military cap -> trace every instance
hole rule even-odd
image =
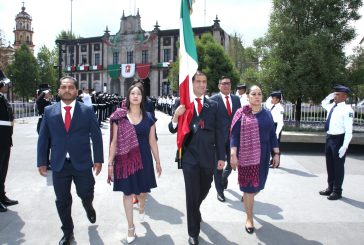
[[[351,91],[348,87],[338,84],[334,86],[334,91],[337,92],[343,92],[349,94],[351,93]]]
[[[246,84],[238,84],[237,87],[237,89],[246,89],[247,85],[246,87]]]
[[[273,91],[270,95],[271,97],[275,97],[281,100],[282,96],[282,92],[280,91]]]

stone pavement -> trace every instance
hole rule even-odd
[[[309,152],[306,147],[304,153],[299,149],[283,153],[280,168],[271,170],[264,190],[256,196],[255,211],[255,220],[256,232],[251,236],[244,231],[245,217],[243,205],[240,200],[241,194],[237,185],[237,173],[233,172],[229,179],[229,185],[226,195],[227,201],[223,204],[216,199],[216,193],[213,183],[209,194],[201,207],[203,222],[201,226],[200,244],[267,244],[271,245],[346,244],[354,245],[364,244],[364,154],[349,154],[346,161],[346,173],[343,189],[343,199],[331,202],[317,192],[326,187],[326,173],[323,153]],[[62,235],[60,224],[55,205],[55,196],[53,191],[51,174],[46,178],[39,176],[36,167],[36,118],[18,120],[15,127],[14,140],[6,186],[8,197],[19,200],[19,205],[9,207],[8,213],[0,213],[0,244],[16,245],[21,244],[40,245],[57,244]],[[137,210],[134,211],[137,237],[134,244],[159,244],[163,245],[176,244],[187,244],[187,232],[184,187],[182,172],[178,170],[174,161],[176,147],[175,136],[168,133],[167,124],[170,118],[156,111],[157,121],[158,142],[163,170],[162,176],[157,180],[158,187],[152,190],[147,202],[145,222],[138,222]],[[114,192],[106,182],[107,172],[105,166],[100,175],[96,177],[95,196],[94,204],[97,214],[97,222],[90,225],[80,200],[76,194],[73,185],[73,217],[75,225],[75,244],[82,245],[87,244],[104,245],[124,244],[127,230],[126,220],[122,203],[122,193]],[[109,137],[108,124],[103,129],[105,157],[107,159]]]

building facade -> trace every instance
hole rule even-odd
[[[87,87],[101,92],[116,93],[122,96],[126,95],[127,90],[134,79],[143,79],[145,90],[147,96],[155,96],[171,94],[168,78],[168,74],[169,64],[177,59],[178,55],[178,49],[177,44],[179,37],[179,29],[161,30],[158,22],[154,25],[154,29],[150,31],[144,31],[141,27],[141,18],[138,10],[136,15],[125,16],[123,11],[120,23],[120,28],[115,35],[111,36],[107,26],[102,36],[86,38],[72,39],[60,39],[56,40],[59,50],[60,69],[66,74],[74,76],[79,82],[80,89]],[[227,51],[229,47],[230,37],[220,26],[220,20],[216,17],[212,26],[193,28],[194,34],[199,39],[203,33],[210,33],[224,48]]]

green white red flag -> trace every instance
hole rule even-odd
[[[194,39],[194,35],[191,24],[190,15],[192,12],[192,6],[193,0],[181,0],[180,23],[180,38],[179,61],[179,84],[180,104],[186,106],[186,111],[183,116],[179,117],[179,125],[177,135],[177,143],[178,149],[181,149],[183,142],[184,138],[189,132],[189,125],[192,119],[193,114],[194,110],[193,98],[192,77],[196,72],[198,68],[198,61],[196,48]]]

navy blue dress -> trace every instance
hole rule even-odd
[[[254,193],[258,192],[264,188],[268,174],[269,170],[270,154],[272,148],[278,147],[278,143],[276,137],[274,123],[270,112],[263,108],[259,113],[255,114],[258,122],[261,150],[260,162],[259,171],[259,183],[258,187],[249,186],[245,187],[240,187],[241,191],[249,193]],[[237,156],[239,156],[240,136],[241,124],[241,120],[237,121],[232,129],[231,142],[231,147],[237,147]]]
[[[138,171],[134,174],[125,179],[118,179],[114,178],[114,191],[122,191],[126,195],[134,194],[138,195],[142,193],[150,192],[151,189],[157,187],[152,158],[151,149],[149,142],[149,133],[152,126],[157,120],[151,113],[147,112],[140,123],[134,126],[137,135],[142,161],[143,169]]]

